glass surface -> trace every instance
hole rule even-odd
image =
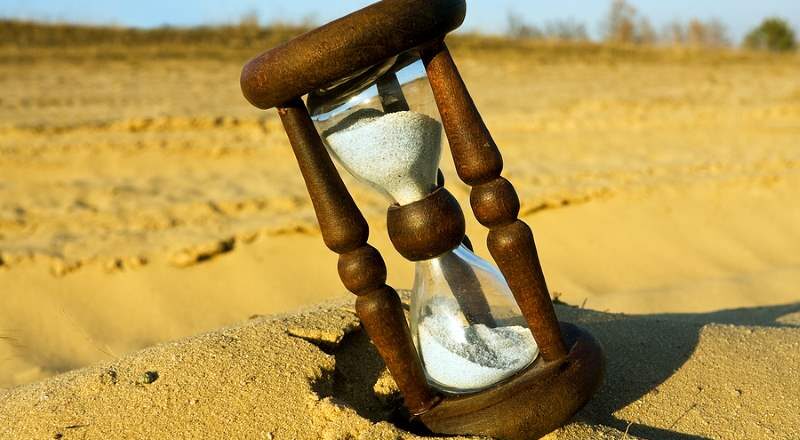
[[[404,54],[385,63],[341,81],[331,87],[310,94],[308,100],[309,111],[326,146],[339,163],[353,175],[401,205],[408,204],[423,198],[435,188],[442,145],[442,128],[438,113],[422,62],[414,54]]]
[[[463,246],[433,259],[417,263],[410,312],[410,328],[429,381],[438,388],[453,393],[473,392],[492,386],[530,365],[538,355],[538,347],[501,273],[493,266]]]
[[[308,96],[309,111],[326,146],[339,163],[352,174],[401,205],[422,199],[435,189],[442,145],[442,126],[423,64],[415,54],[403,54],[371,68],[356,73]],[[473,392],[492,386],[530,365],[538,355],[538,348],[502,274],[493,266],[461,246],[433,259],[416,263],[410,318],[412,336],[430,383],[441,390],[453,393]]]

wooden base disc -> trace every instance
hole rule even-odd
[[[505,440],[524,440],[537,439],[566,423],[593,395],[601,383],[604,375],[605,362],[601,346],[589,333],[571,324],[561,322],[561,329],[566,343],[570,350],[566,357],[557,361],[545,362],[540,358],[531,366],[504,382],[490,389],[473,394],[447,395],[438,405],[417,417],[425,426],[435,433],[461,435],[483,435]]]

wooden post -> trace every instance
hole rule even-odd
[[[459,177],[472,188],[470,199],[473,211],[479,222],[490,229],[487,242],[491,254],[507,281],[539,347],[543,360],[552,361],[563,358],[567,353],[539,260],[531,228],[518,218],[520,204],[517,194],[509,181],[501,177],[503,165],[502,157],[472,99],[444,42],[440,41],[423,49],[421,54],[439,110]]]
[[[315,128],[304,104],[299,97],[277,108],[295,154],[315,210],[325,244],[339,255],[338,271],[345,287],[357,296],[356,309],[366,331],[384,360],[404,397],[407,408],[414,414],[424,413],[441,399],[429,386],[415,347],[396,291],[386,284],[386,266],[379,252],[367,243],[369,232],[368,225],[341,179]]]

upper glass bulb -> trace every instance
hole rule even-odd
[[[386,195],[395,202],[404,205],[422,199],[435,188],[442,143],[442,127],[423,64],[415,55],[404,54],[382,64],[358,73],[325,89],[319,90],[309,95],[308,104],[311,115],[328,149],[349,172]]]
[[[442,126],[424,67],[418,56],[406,53],[354,74],[308,96],[309,111],[325,144],[332,154],[351,174],[375,188],[402,206],[423,199],[436,188],[442,144]],[[538,355],[538,347],[503,276],[494,266],[478,257],[463,245],[433,259],[417,262],[411,303],[410,324],[413,339],[430,383],[441,390],[452,393],[474,392],[494,385],[530,365]]]

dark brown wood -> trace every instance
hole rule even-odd
[[[470,196],[470,203],[477,220],[483,225],[489,228],[503,226],[514,221],[518,216],[520,209],[520,203],[516,192],[512,184],[504,178],[500,177],[483,184],[473,187]]]
[[[445,187],[445,177],[440,168],[437,172],[437,187]],[[469,239],[468,235],[465,234],[463,239],[462,244],[470,250],[474,252],[473,242]]]
[[[366,294],[380,288],[385,284],[387,277],[387,270],[383,259],[378,250],[367,244],[365,244],[360,247],[352,251],[340,255],[338,262],[338,272],[343,283],[349,291],[359,296]]]
[[[565,356],[555,361],[549,362],[539,359],[530,367],[497,386],[477,393],[465,395],[447,395],[441,403],[420,416],[420,420],[433,432],[457,435],[481,435],[504,440],[531,440],[540,438],[565,423],[587,402],[602,383],[605,367],[603,351],[600,345],[590,334],[571,324],[563,324],[562,331],[570,349]]]
[[[267,109],[347,77],[425,43],[442,37],[459,26],[463,22],[466,12],[466,0],[383,0],[296,38],[256,57],[245,66],[241,78],[241,86],[245,96],[256,107]]]
[[[440,41],[424,48],[421,52],[450,146],[457,171],[462,180],[473,187],[471,198],[472,206],[478,220],[490,228],[488,239],[488,247],[496,263],[506,279],[536,340],[545,361],[553,361],[564,357],[567,353],[535,248],[532,232],[524,223],[518,220],[519,200],[511,184],[501,176],[503,164],[501,155],[472,99],[444,42]]]
[[[378,79],[376,84],[382,107],[385,113],[393,113],[405,111],[409,111],[410,109],[405,97],[398,79],[395,73],[387,73]]]
[[[453,249],[462,243],[465,233],[465,219],[457,201],[444,187],[439,187],[425,198],[416,202],[401,206],[395,204],[389,208],[387,216],[387,227],[390,238],[398,252],[406,258],[412,261],[421,261],[433,258]]]
[[[445,177],[441,169],[438,169],[437,172],[437,187],[444,187],[445,185]]]
[[[422,49],[420,54],[425,64],[430,82],[451,149],[458,175],[466,183],[472,186],[492,180],[501,174],[503,166],[502,157],[475,105],[444,43],[440,42]]]
[[[511,224],[490,229],[487,239],[488,248],[495,262],[503,274],[531,330],[545,360],[556,360],[566,355],[566,348],[558,327],[558,322],[539,260],[532,232],[528,225],[519,219]]]
[[[301,99],[295,99],[280,107],[278,111],[295,154],[312,202],[325,244],[334,252],[342,254],[355,250],[367,241],[369,233],[368,224],[360,212],[338,173],[317,132]]]
[[[471,241],[467,235],[465,235],[463,241],[462,239],[462,244],[468,249],[473,252],[474,252],[474,248],[473,245]]]
[[[414,414],[422,413],[437,403],[439,396],[430,388],[409,331],[397,293],[386,284],[386,269],[384,261],[377,250],[367,244],[369,232],[367,223],[341,179],[315,128],[302,99],[296,98],[279,107],[278,111],[288,136],[310,195],[325,243],[332,250],[340,254],[339,272],[345,286],[358,296],[356,307],[364,328],[383,358],[403,395],[407,408]]]
[[[427,379],[419,361],[417,352],[412,342],[411,336],[403,310],[400,298],[392,288],[385,286],[356,299],[356,310],[363,326],[386,364],[404,398],[406,406],[413,415],[423,414],[440,402],[442,396],[434,392],[427,384]]]

